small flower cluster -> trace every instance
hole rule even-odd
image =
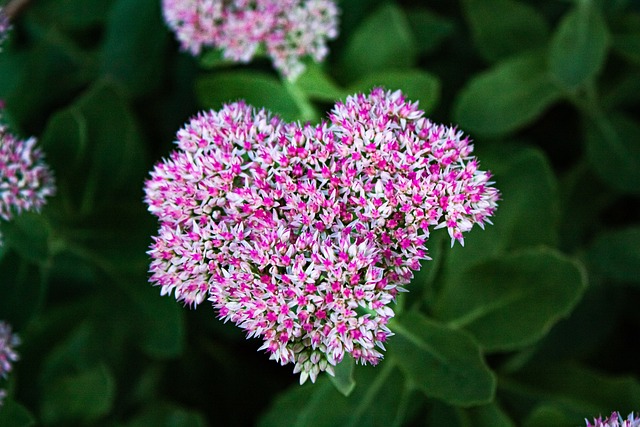
[[[11,28],[11,25],[9,17],[6,13],[4,8],[0,5],[0,52],[2,49],[2,45],[6,39]]]
[[[197,115],[177,135],[178,149],[154,168],[144,188],[149,211],[160,219],[160,229],[151,247],[150,281],[160,286],[162,295],[174,293],[177,299],[193,306],[210,299],[222,319],[233,321],[251,336],[263,338],[265,351],[282,364],[295,363],[294,372],[301,372],[301,383],[323,371],[331,373],[347,352],[359,362],[377,364],[391,331],[386,326],[395,313],[389,306],[427,257],[426,246],[430,227],[447,229],[453,241],[463,242],[463,233],[490,220],[499,197],[488,172],[479,170],[469,139],[456,129],[432,123],[416,105],[406,100],[402,93],[377,88],[367,95],[354,95],[335,105],[327,121],[317,125],[288,123],[266,112],[240,102]]]
[[[328,54],[327,41],[337,37],[338,29],[338,10],[333,0],[163,0],[163,12],[165,20],[176,36],[183,49],[197,55],[206,47],[221,49],[224,58],[237,62],[249,62],[259,49],[264,49],[273,61],[275,68],[290,79],[294,79],[305,69],[300,59],[307,56],[319,62]]]
[[[43,153],[36,146],[36,138],[21,140],[10,133],[6,126],[0,123],[0,219],[9,220],[16,214],[32,210],[38,211],[45,204],[45,198],[54,194],[55,190],[53,175],[48,166],[44,161]]]
[[[594,420],[593,424],[586,420],[586,427],[640,427],[640,417],[635,417],[633,413],[629,414],[626,420],[617,412],[613,412],[610,416],[603,421],[601,416]]]
[[[11,326],[4,321],[0,321],[0,378],[6,378],[8,374],[12,369],[12,363],[18,360],[18,356],[14,349],[20,344],[20,340],[17,335],[12,333]],[[5,390],[0,389],[0,407],[2,404],[3,399],[6,395]]]

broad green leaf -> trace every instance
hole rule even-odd
[[[347,398],[337,390],[325,376],[318,378],[316,385],[294,386],[277,397],[267,412],[260,419],[258,427],[284,426],[295,427],[304,427],[312,425],[316,427],[331,427],[335,426],[358,427],[401,425],[406,407],[414,398],[403,384],[402,374],[386,359],[378,367],[357,367],[355,375],[358,386]]]
[[[553,35],[549,51],[549,63],[550,71],[558,82],[569,89],[574,89],[585,81],[594,77],[603,67],[609,47],[609,37],[606,22],[593,1],[581,1],[563,17]]]
[[[488,61],[493,62],[527,50],[541,48],[546,44],[549,33],[549,27],[543,16],[533,7],[521,1],[515,0],[463,0],[463,4],[465,16],[470,25],[475,44],[482,57]]]
[[[153,287],[147,283],[128,282],[124,291],[129,295],[131,308],[127,314],[131,324],[135,325],[134,334],[136,338],[136,342],[145,353],[152,357],[161,359],[177,357],[184,351],[186,336],[186,329],[183,310],[182,306],[169,296],[161,296],[158,288]]]
[[[353,358],[348,356],[334,368],[335,376],[329,376],[330,380],[339,392],[348,397],[352,393],[356,386],[356,383],[354,377],[354,372],[355,362]]]
[[[613,38],[613,48],[623,56],[636,65],[640,65],[640,33],[635,34],[615,35]]]
[[[412,29],[420,54],[428,54],[440,47],[444,40],[452,36],[455,30],[455,26],[452,20],[448,17],[436,14],[425,7],[418,6],[413,9],[408,10],[406,15]]]
[[[33,7],[29,7],[29,13],[34,15],[40,20],[61,27],[75,30],[88,28],[102,23],[107,15],[109,10],[113,4],[113,0],[47,0],[34,2]]]
[[[618,19],[611,21],[612,35],[612,46],[615,52],[625,58],[631,63],[636,65],[640,65],[640,13],[626,13],[617,15],[616,16]]]
[[[625,415],[637,410],[640,393],[640,384],[637,379],[630,375],[606,375],[595,371],[591,368],[568,363],[560,363],[552,364],[547,363],[543,365],[529,368],[520,372],[512,377],[504,379],[510,391],[519,394],[528,399],[552,402],[573,413],[582,414],[580,419],[596,417],[600,414],[604,415],[616,410]]]
[[[30,427],[36,425],[36,421],[33,415],[22,405],[10,398],[6,398],[2,403],[0,411],[0,425],[4,427]]]
[[[160,403],[152,406],[148,406],[122,427],[207,427],[206,419],[199,413],[172,404]]]
[[[540,245],[552,246],[556,244],[560,214],[558,188],[553,171],[543,152],[534,148],[512,144],[501,143],[491,146],[476,144],[477,148],[487,150],[478,154],[482,168],[490,170],[494,175],[492,179],[502,194],[495,215],[492,219],[493,225],[486,225],[484,231],[476,226],[465,238],[465,247],[456,244],[451,250],[448,244],[445,250],[445,275],[454,275],[461,272],[474,263],[508,253],[514,250]]]
[[[258,72],[242,71],[212,73],[199,78],[196,83],[196,94],[202,106],[208,108],[219,109],[223,104],[243,100],[258,109],[265,108],[287,120],[296,120],[301,116],[295,100],[280,81],[276,78],[268,74]]]
[[[466,420],[465,425],[471,427],[515,427],[516,425],[502,409],[495,400],[488,404],[462,410],[463,414],[462,418]]]
[[[587,155],[591,164],[602,180],[615,189],[627,193],[640,194],[640,124],[636,121],[621,115],[617,115],[610,118],[601,116],[593,120],[589,120],[584,123],[585,128]]]
[[[49,239],[51,232],[51,227],[46,218],[37,213],[31,212],[24,212],[18,215],[9,222],[2,224],[2,239],[4,244],[16,251],[23,258],[31,262],[42,265],[46,263],[49,257]]]
[[[440,91],[440,84],[438,78],[433,75],[426,72],[415,69],[408,69],[401,71],[392,71],[378,72],[365,75],[363,78],[352,84],[349,88],[349,93],[356,93],[358,92],[367,93],[374,87],[381,86],[391,91],[402,90],[407,99],[413,102],[420,101],[419,107],[427,113],[431,112],[438,103]]]
[[[575,419],[571,419],[566,413],[556,405],[550,404],[542,404],[534,409],[524,422],[522,427],[540,427],[577,425]],[[586,415],[579,419],[582,421],[582,418],[587,418]]]
[[[485,350],[489,351],[514,350],[533,343],[541,338],[562,318],[567,316],[579,301],[586,286],[585,272],[579,264],[550,249],[539,248],[503,255],[498,258],[480,263],[453,277],[445,285],[435,306],[435,315],[455,328],[461,328],[471,333]]]
[[[470,406],[490,402],[494,395],[496,385],[494,375],[484,362],[479,346],[467,333],[428,319],[417,312],[408,312],[395,321],[389,326],[396,335],[388,342],[388,359],[396,362],[412,385],[429,397],[440,399],[457,406]]]
[[[16,253],[8,252],[0,261],[0,320],[9,321],[15,329],[19,329],[27,325],[34,315],[41,309],[47,290],[47,279],[42,269],[20,257]]]
[[[109,412],[114,402],[116,387],[113,376],[107,367],[101,363],[96,366],[76,373],[63,376],[54,380],[51,384],[47,384],[41,411],[43,422],[48,425],[64,423],[68,425],[89,424],[98,420]]]
[[[640,227],[636,226],[600,234],[595,241],[587,253],[587,258],[594,271],[608,278],[625,282],[634,282],[640,284]]]
[[[373,12],[357,27],[348,40],[340,61],[342,74],[346,80],[351,81],[361,78],[370,73],[392,69],[403,69],[414,65],[418,50],[408,21],[402,9],[392,2],[387,2]]]
[[[561,97],[561,92],[554,84],[546,66],[546,59],[539,53],[529,53],[524,55],[511,58],[498,62],[490,69],[474,76],[471,79],[458,95],[454,111],[455,118],[461,128],[472,133],[488,136],[500,136],[516,130],[530,123],[540,116],[546,109]]]
[[[148,92],[159,85],[163,79],[165,66],[164,59],[164,52],[167,45],[168,35],[163,22],[160,8],[161,2],[154,0],[117,0],[108,17],[104,44],[102,48],[101,67],[102,74],[113,78],[124,85],[131,95],[140,95]],[[145,58],[141,62],[138,58]]]
[[[321,66],[315,63],[309,63],[303,74],[299,76],[294,85],[298,87],[310,98],[316,100],[334,103],[339,100],[350,94],[345,90],[339,87],[336,83]]]
[[[146,155],[137,122],[133,112],[120,93],[112,84],[98,81],[71,106],[55,114],[48,123],[41,141],[43,149],[47,154],[47,159],[55,173],[58,190],[57,197],[63,199],[69,210],[67,215],[89,214],[97,207],[111,202],[109,197],[140,196],[139,187],[131,183],[141,183],[145,175]]]

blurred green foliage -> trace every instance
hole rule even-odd
[[[284,81],[261,59],[247,65],[229,64],[211,52],[196,60],[181,52],[162,20],[160,0],[33,0],[19,17],[0,57],[0,98],[6,100],[6,119],[17,134],[37,136],[57,179],[58,191],[41,214],[26,214],[1,225],[6,244],[0,251],[0,318],[12,323],[22,338],[21,357],[7,383],[9,395],[0,411],[1,426],[124,426],[129,427],[243,425],[276,426],[449,426],[472,427],[583,425],[585,418],[640,409],[640,366],[637,362],[640,331],[640,124],[640,6],[629,0],[461,0],[457,1],[343,0],[340,33],[325,64],[311,64],[296,83]],[[153,164],[170,152],[175,133],[191,114],[242,98],[291,120],[319,120],[336,100],[378,85],[402,90],[436,121],[456,125],[472,137],[483,168],[490,169],[503,196],[492,226],[470,233],[463,247],[449,248],[448,236],[436,230],[428,243],[431,257],[399,300],[385,359],[376,367],[340,365],[333,380],[322,374],[316,383],[299,386],[290,366],[280,367],[255,350],[260,343],[245,339],[235,326],[222,324],[205,304],[194,311],[182,307],[147,283],[147,250],[157,225],[142,203],[142,184]]]

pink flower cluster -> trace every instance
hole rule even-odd
[[[640,427],[640,418],[635,417],[633,413],[628,416],[626,420],[617,412],[613,412],[610,417],[606,418],[603,422],[602,417],[597,417],[592,424],[587,420],[585,420],[587,425],[586,427]]]
[[[16,214],[30,210],[38,210],[45,204],[45,198],[54,194],[55,190],[53,175],[49,168],[45,163],[43,153],[35,146],[36,142],[35,137],[24,140],[19,139],[12,135],[4,125],[0,124],[0,219],[9,220]]]
[[[301,372],[301,383],[323,371],[333,372],[333,367],[349,352],[358,362],[376,364],[391,332],[386,324],[395,315],[390,305],[427,257],[426,246],[430,227],[447,228],[452,239],[463,243],[463,233],[490,220],[500,194],[490,183],[490,173],[479,170],[468,138],[456,129],[432,123],[416,105],[406,100],[401,91],[390,92],[375,88],[369,95],[358,94],[336,104],[327,121],[316,125],[287,123],[263,110],[257,110],[241,102],[226,105],[219,111],[201,112],[176,134],[178,149],[156,166],[145,186],[148,210],[160,219],[160,229],[151,247],[150,281],[160,286],[162,295],[174,293],[177,299],[193,307],[208,298],[224,320],[231,320],[252,336],[264,339],[263,349],[282,364],[295,363],[294,372]]]
[[[236,62],[249,62],[259,49],[264,49],[272,59],[276,69],[289,78],[294,79],[305,69],[300,59],[307,56],[319,62],[328,54],[327,41],[337,37],[338,10],[333,0],[163,0],[163,13],[166,22],[174,32],[183,49],[197,56],[204,47],[221,49],[224,57]]]
[[[20,340],[18,336],[12,333],[11,326],[7,323],[3,321],[0,321],[0,378],[6,378],[8,374],[12,369],[12,363],[18,360],[18,356],[14,348],[20,344]],[[6,395],[5,390],[0,389],[0,407],[2,404],[3,399]]]
[[[0,5],[0,51],[3,43],[7,37],[11,26],[10,20],[3,7]]]

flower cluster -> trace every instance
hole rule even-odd
[[[587,427],[640,427],[640,418],[634,416],[633,412],[628,416],[626,420],[617,412],[613,412],[610,417],[606,418],[603,422],[602,417],[594,418],[593,424],[586,420]]]
[[[0,5],[0,50],[2,50],[2,45],[8,35],[11,25],[9,17],[6,13],[5,9]]]
[[[12,369],[12,363],[18,360],[18,356],[14,348],[20,344],[20,340],[18,336],[12,333],[11,326],[4,321],[0,321],[0,377],[5,378]],[[0,389],[0,407],[2,404],[3,399],[6,395],[6,392],[2,389]]]
[[[55,190],[53,175],[49,168],[45,163],[43,153],[36,146],[36,138],[22,140],[12,135],[4,125],[0,124],[0,219],[9,220],[16,214],[26,211],[33,210],[37,211],[45,204],[45,198],[54,194]]]
[[[275,67],[287,77],[294,79],[305,69],[300,58],[309,57],[316,61],[322,60],[327,54],[327,41],[337,37],[338,10],[333,0],[163,0],[163,14],[168,25],[174,32],[183,49],[197,56],[204,47],[221,49],[224,58],[237,62],[248,62],[259,49],[264,49],[272,59]]]
[[[294,372],[301,372],[301,383],[323,371],[331,373],[347,352],[360,362],[376,364],[391,332],[387,326],[394,313],[390,304],[420,267],[420,261],[427,258],[426,245],[430,228],[446,228],[454,241],[463,242],[463,233],[490,220],[500,193],[490,183],[490,173],[479,170],[469,139],[456,129],[432,123],[416,105],[406,100],[402,93],[376,89],[366,95],[354,95],[335,105],[327,121],[316,125],[290,123],[240,102],[197,115],[177,135],[178,149],[154,168],[144,188],[149,211],[160,219],[160,229],[151,247],[150,281],[160,286],[162,295],[175,293],[176,298],[193,307],[208,298],[224,320],[231,320],[252,336],[264,339],[263,349],[282,364],[295,363]]]

